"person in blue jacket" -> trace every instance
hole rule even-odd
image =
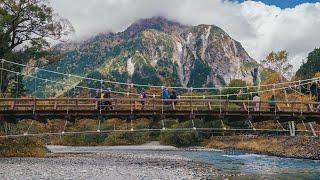
[[[168,99],[170,98],[170,94],[167,88],[164,88],[162,93],[162,97],[164,101],[164,104],[167,104],[165,105],[169,104],[169,103]]]

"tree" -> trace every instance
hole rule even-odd
[[[283,81],[283,77],[287,77],[287,78],[291,76],[293,66],[289,63],[288,57],[288,53],[286,51],[282,50],[283,51],[276,52],[272,52],[267,56],[265,60],[262,60],[262,65],[267,68],[270,69],[279,76],[280,81]]]
[[[308,54],[307,61],[301,65],[301,66],[297,72],[296,75],[298,78],[304,79],[308,79],[313,77],[315,73],[320,72],[320,48],[316,48],[318,49],[315,49],[311,52]]]
[[[9,59],[18,51],[24,51],[29,48],[35,51],[41,50],[50,46],[49,41],[56,40],[64,40],[67,36],[75,30],[67,19],[65,19],[54,13],[48,2],[43,0],[0,0],[0,59],[4,58]],[[6,92],[10,77],[6,72],[2,72],[2,76],[0,92]],[[14,58],[15,62],[21,61],[20,58]],[[21,69],[15,69],[19,71]]]
[[[227,88],[223,89],[221,93],[224,95],[230,94],[234,94],[227,98],[231,100],[242,99],[247,99],[247,97],[242,95],[242,93],[246,93],[247,91],[247,89],[241,87],[245,87],[247,86],[246,82],[240,79],[233,79],[233,81],[232,79],[227,87],[233,87],[231,88]],[[235,88],[235,87],[239,87],[240,88]]]

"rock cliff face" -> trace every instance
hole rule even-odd
[[[81,43],[70,46],[57,46],[55,49],[66,55],[64,59],[45,67],[47,69],[101,79],[116,81],[158,85],[175,86],[202,87],[223,86],[228,84],[231,79],[242,79],[252,84],[257,76],[257,72],[255,68],[259,65],[252,59],[244,49],[241,44],[233,39],[219,27],[212,25],[187,26],[159,17],[141,20],[131,25],[124,32],[114,33],[100,34],[89,40]],[[54,76],[44,72],[38,72],[36,75],[54,80],[71,82],[74,84],[81,84],[86,83],[79,79],[75,79],[71,77]],[[53,83],[49,86],[51,89],[58,88]]]

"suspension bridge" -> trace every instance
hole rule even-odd
[[[116,118],[125,119],[131,121],[138,118],[149,118],[155,120],[160,120],[164,118],[176,118],[180,120],[191,120],[196,118],[217,119],[221,120],[222,125],[225,118],[231,121],[247,121],[250,129],[242,129],[249,131],[270,131],[266,129],[255,129],[252,123],[273,120],[277,123],[284,122],[289,122],[289,130],[283,129],[279,130],[285,132],[289,131],[291,135],[295,135],[296,130],[295,123],[302,123],[307,131],[306,122],[309,126],[313,136],[318,136],[311,123],[320,121],[319,102],[314,100],[311,93],[311,86],[318,84],[319,78],[313,78],[311,79],[263,85],[240,87],[227,87],[221,88],[213,87],[209,88],[175,87],[168,87],[169,89],[184,90],[188,92],[184,95],[177,96],[177,99],[162,99],[162,94],[152,94],[148,98],[140,99],[138,93],[119,91],[110,91],[116,96],[113,98],[106,98],[100,97],[96,98],[88,97],[83,97],[79,98],[70,95],[69,90],[66,97],[19,97],[19,81],[17,81],[15,97],[4,97],[0,98],[0,118],[2,122],[15,122],[21,119],[32,119],[42,121],[59,118],[69,120],[85,118],[99,119],[99,125],[101,119]],[[49,70],[17,63],[5,60],[1,60],[1,85],[3,80],[2,76],[4,72],[11,74],[17,78],[22,77],[32,78],[39,81],[49,82],[63,85],[69,87],[95,91],[105,92],[105,84],[115,84],[126,87],[149,88],[159,88],[160,92],[165,88],[162,86],[144,85],[138,84],[109,81],[78,76]],[[98,87],[89,87],[66,83],[21,72],[13,70],[12,66],[17,66],[21,68],[30,68],[36,71],[44,71],[53,75],[61,75],[67,77],[75,77],[83,80],[94,81],[101,85]],[[259,94],[269,93],[275,96],[281,92],[285,96],[284,100],[277,100],[275,105],[272,108],[267,100],[252,100],[252,95]],[[192,129],[234,131],[238,129],[225,129],[193,127]],[[223,94],[223,89],[234,89],[237,93],[229,94]],[[244,96],[246,99],[239,100],[229,99],[233,96]],[[207,94],[211,90],[215,90],[217,94]],[[288,98],[290,94],[294,95],[292,100]],[[35,91],[37,88],[37,81],[35,81]],[[150,132],[157,129],[148,129]],[[198,92],[206,92],[204,95]],[[97,132],[102,133],[98,128]],[[10,135],[13,136],[23,136],[21,135]],[[11,64],[11,68],[6,64]],[[62,131],[57,134],[65,133]],[[164,127],[158,130],[164,130]],[[24,136],[29,133],[23,133]],[[272,131],[280,131],[275,129]]]

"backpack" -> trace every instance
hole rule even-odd
[[[146,97],[146,93],[142,92],[141,94],[140,92],[140,99],[145,99]]]

